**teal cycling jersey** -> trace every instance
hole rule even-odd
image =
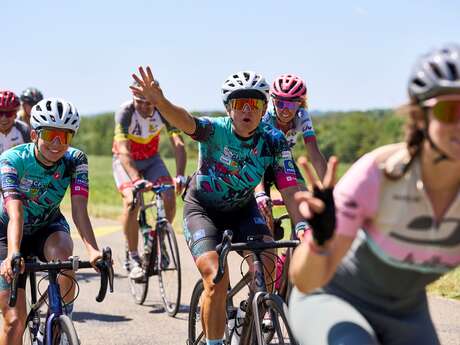
[[[298,137],[301,133],[305,143],[312,142],[316,142],[316,135],[313,126],[313,122],[306,108],[300,107],[292,121],[292,127],[284,134],[291,148],[295,145]],[[278,128],[278,125],[276,119],[276,112],[272,104],[269,109],[262,119],[262,122],[272,125],[273,127]]]
[[[259,183],[267,168],[272,167],[275,173],[275,179],[279,190],[292,186],[297,186],[297,178],[299,172],[293,160],[289,146],[283,134],[271,126],[261,123],[249,139],[244,139],[236,135],[233,130],[230,117],[209,118],[203,117],[195,119],[197,127],[192,137],[199,142],[199,158],[198,169],[192,178],[186,198],[191,198],[205,206],[225,211],[242,207],[253,197],[254,189]]]
[[[5,207],[6,203],[13,199],[22,201],[24,213],[24,234],[30,234],[52,221],[59,213],[59,206],[70,184],[71,190],[71,195],[77,195],[88,196],[88,165],[86,155],[80,150],[73,148],[69,148],[62,158],[54,165],[50,167],[41,164],[35,156],[33,143],[16,146],[0,155],[0,164],[2,199],[2,206],[0,212],[0,228],[6,228],[9,220]]]

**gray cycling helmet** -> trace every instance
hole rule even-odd
[[[240,71],[229,76],[223,83],[221,92],[224,104],[226,104],[233,96],[237,95],[242,98],[249,97],[260,98],[266,101],[268,100],[269,90],[269,86],[265,79],[261,74],[251,71]]]
[[[409,96],[418,102],[420,102],[436,96],[449,94],[460,93],[460,45],[454,44],[450,44],[434,50],[420,57],[413,69],[409,79],[408,88]]]
[[[20,97],[21,101],[30,105],[33,106],[43,99],[43,95],[42,94],[38,89],[33,87],[29,87],[23,91]]]

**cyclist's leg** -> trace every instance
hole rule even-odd
[[[218,264],[218,256],[215,250],[216,245],[220,243],[223,234],[218,229],[215,222],[200,205],[184,202],[184,234],[189,248],[202,277],[204,285],[201,308],[201,318],[205,335],[208,340],[218,341],[223,339],[226,319],[226,298],[229,281],[228,267],[223,278],[218,284],[214,284],[212,281],[217,272]]]
[[[117,188],[120,192],[122,196],[123,208],[121,218],[122,227],[126,242],[128,245],[128,251],[137,253],[138,247],[138,225],[137,220],[138,208],[136,205],[136,209],[131,211],[130,208],[133,201],[132,190],[133,189],[125,187],[132,181],[116,156],[113,159],[113,174]]]
[[[248,236],[263,236],[263,240],[268,241],[272,241],[273,237],[271,232],[258,208],[255,200],[251,200],[244,209],[238,212],[238,215],[235,215],[236,222],[232,227],[237,230],[234,235],[233,242],[247,242]],[[272,281],[273,283],[275,276],[275,264],[276,260],[275,253],[275,249],[267,251],[266,255],[262,255],[262,259],[265,272],[265,280],[267,284],[267,287],[270,291],[273,287]],[[248,262],[251,272],[253,272],[252,257],[248,256]]]
[[[45,228],[38,231],[35,237],[37,241],[37,245],[34,253],[42,260],[46,261],[59,260],[66,260],[73,254],[73,242],[70,235],[70,228],[64,216],[60,215],[50,224]],[[74,299],[75,289],[75,285],[70,277],[75,279],[75,272],[71,270],[63,271],[68,277],[61,275],[59,276],[58,281],[63,299],[64,303],[69,303]],[[72,310],[68,311],[70,315]],[[70,309],[73,308],[71,304]]]
[[[159,184],[173,184],[173,181],[164,163],[159,154],[156,155],[148,159],[149,162],[148,166],[143,167],[142,171],[144,178],[152,182],[154,185]],[[176,209],[176,202],[175,191],[171,189],[161,194],[163,198],[165,209],[166,217],[171,224],[174,220]]]
[[[375,345],[379,344],[376,337],[375,332],[367,320],[350,304],[344,300],[334,295],[322,293],[309,295],[305,295],[301,293],[294,287],[291,294],[289,306],[289,319],[292,331],[301,345],[328,345],[332,344],[351,345],[360,344]]]
[[[22,344],[22,336],[24,331],[24,327],[26,319],[26,304],[25,293],[26,279],[25,275],[20,275],[18,283],[18,289],[17,302],[15,307],[11,308],[8,305],[10,293],[10,284],[0,275],[0,309],[2,316],[2,325],[0,331],[0,345],[18,345]],[[0,239],[0,263],[7,257],[7,244],[6,231],[6,227],[4,227]],[[26,237],[24,235],[21,247],[21,253],[23,256],[28,254],[24,244]]]

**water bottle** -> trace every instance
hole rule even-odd
[[[41,323],[39,327],[39,329],[36,336],[36,339],[33,344],[36,345],[34,344],[40,345],[44,343],[45,323]]]
[[[231,341],[231,345],[239,345],[240,341],[240,337],[242,332],[247,306],[247,302],[246,301],[242,301],[237,309],[235,318],[234,319],[234,328],[232,334]]]

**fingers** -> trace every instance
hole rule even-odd
[[[309,165],[307,159],[303,156],[301,156],[297,161],[298,165],[301,166],[304,171],[309,184],[314,187],[322,188],[322,183],[316,178]]]
[[[312,196],[310,192],[297,192],[294,197],[299,205],[299,210],[303,217],[308,219],[312,217],[312,212],[317,213],[321,213],[324,209],[325,205],[321,200]]]
[[[147,66],[147,74],[149,78],[150,81],[153,82],[154,82],[154,79],[153,74],[151,70],[150,66]]]
[[[333,156],[328,161],[326,173],[324,177],[323,184],[325,188],[333,188],[335,185],[337,177],[338,160],[337,157]]]
[[[142,86],[144,86],[144,81],[137,76],[137,75],[133,73],[132,75],[133,79],[137,82]],[[140,90],[141,90],[141,88],[137,88]],[[143,67],[138,68],[140,69]]]

